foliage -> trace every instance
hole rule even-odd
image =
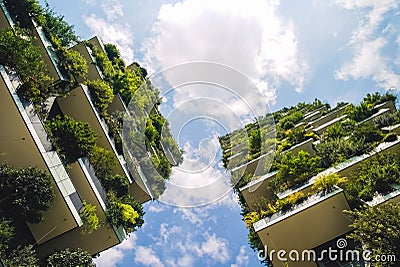
[[[105,189],[109,192],[114,192],[117,197],[121,197],[127,194],[128,192],[129,187],[129,183],[128,179],[124,176],[120,175],[116,174],[118,175],[109,175],[104,178],[101,182]]]
[[[121,198],[116,197],[116,195],[112,193],[108,193],[108,200],[106,214],[107,219],[110,224],[117,227],[122,225],[128,233],[133,232],[144,223],[143,218],[144,213],[141,205],[134,199],[128,195],[126,195]]]
[[[380,129],[384,127],[390,126],[400,122],[400,120],[399,111],[398,111],[394,113],[384,114],[374,119],[374,123],[376,127],[376,128]]]
[[[104,47],[106,53],[108,58],[111,60],[112,64],[120,69],[124,69],[125,67],[125,63],[121,57],[120,53],[117,48],[114,44],[105,44]]]
[[[96,62],[96,64],[100,69],[105,77],[106,82],[111,82],[114,75],[114,68],[111,62],[105,53],[101,50],[100,50],[91,43],[89,42],[85,42],[85,43],[92,51],[94,55]]]
[[[286,130],[287,130],[294,127],[297,123],[301,121],[304,117],[303,113],[299,111],[296,111],[282,118],[279,122],[283,129]]]
[[[99,223],[99,219],[97,215],[96,214],[96,207],[93,205],[84,201],[83,202],[83,206],[80,211],[80,216],[83,222],[83,233],[86,234],[90,234],[94,231],[98,230],[100,226]]]
[[[325,174],[318,178],[314,183],[312,187],[313,192],[314,191],[323,192],[323,194],[327,194],[333,191],[335,185],[339,185],[344,184],[347,180],[348,179],[344,177],[340,177],[337,173],[328,173],[330,174]]]
[[[367,206],[360,210],[350,211],[346,212],[354,217],[354,221],[351,226],[355,230],[347,236],[359,242],[363,245],[363,250],[367,249],[372,251],[371,259],[378,255],[395,255],[398,262],[400,258],[400,203],[385,203],[380,205],[372,207]],[[398,266],[395,262],[389,263],[379,263],[375,262],[373,266]]]
[[[95,144],[97,139],[96,135],[87,122],[76,121],[72,118],[68,116],[62,116],[58,115],[50,121],[46,121],[45,126],[48,132],[53,144],[65,158],[64,159],[67,163],[71,163],[75,161],[80,157],[84,157],[90,154]]]
[[[309,153],[301,150],[295,156],[290,152],[288,152],[283,155],[280,163],[278,163],[278,169],[279,171],[274,180],[274,184],[273,186],[276,191],[284,190],[293,186],[300,184],[304,182],[309,178],[317,174],[319,170],[318,166],[320,162],[320,157],[311,157]]]
[[[374,114],[373,106],[372,104],[368,104],[364,102],[361,102],[360,104],[356,106],[352,105],[347,106],[346,108],[346,112],[348,116],[348,118],[357,122],[359,122],[369,117],[373,114]]]
[[[370,144],[374,143],[379,142],[383,139],[382,135],[379,129],[378,129],[372,125],[367,123],[363,123],[365,124],[357,125],[355,128],[353,132],[350,137],[350,141],[351,141],[355,142],[359,140],[363,140],[365,144],[366,143]]]
[[[43,13],[44,19],[44,23],[39,20],[38,21],[44,28],[48,35],[53,36],[57,38],[61,41],[61,46],[67,47],[79,42],[79,38],[76,34],[74,30],[74,26],[70,25],[64,20],[64,16],[56,14],[53,9],[52,10],[46,1],[45,3],[45,8],[43,8],[41,13]]]
[[[109,86],[109,84],[104,81],[100,80],[97,80],[93,81],[88,81],[87,84],[90,94],[95,106],[103,118],[107,115],[107,111],[108,105],[112,102],[114,97],[113,93],[113,89]]]
[[[364,136],[360,133],[358,133],[348,139],[344,138],[326,139],[321,142],[315,147],[317,154],[321,159],[320,167],[325,168],[331,167],[332,165],[337,164],[351,158],[355,156],[361,155],[370,151],[373,149],[373,144],[365,142]],[[361,136],[361,139],[357,139],[356,136]]]
[[[397,154],[392,154],[386,155],[378,154],[360,164],[356,171],[353,172],[349,177],[349,181],[346,185],[346,195],[349,202],[352,206],[356,206],[360,204],[360,199],[367,201],[371,201],[375,192],[386,193],[391,190],[390,184],[400,184],[400,160]]]
[[[126,113],[117,111],[110,115],[107,115],[105,118],[106,123],[108,127],[108,132],[113,139],[114,141],[116,150],[118,154],[122,155],[123,153],[123,147],[121,134],[122,130],[123,121],[124,115]]]
[[[262,136],[261,132],[259,128],[256,129],[250,132],[249,140],[249,144],[250,148],[249,153],[251,157],[251,159],[257,158],[259,155],[261,151],[262,137]]]
[[[66,249],[59,251],[56,252],[50,255],[47,259],[47,267],[92,267],[96,266],[92,259],[91,255],[89,253],[78,248],[78,249],[71,250],[67,248]]]
[[[30,167],[22,169],[16,169],[6,165],[0,165],[0,209],[12,216],[22,216],[23,219],[31,223],[38,223],[43,219],[42,214],[50,208],[54,198],[54,194],[52,184],[52,178],[48,173],[36,167]]]
[[[397,134],[393,133],[390,133],[384,137],[383,141],[386,142],[392,142],[397,141],[398,137],[397,138]]]
[[[310,135],[307,135],[304,127],[297,127],[299,128],[292,129],[287,131],[287,140],[291,146],[298,144],[308,139]]]
[[[36,257],[36,255],[35,250],[34,250],[32,245],[30,245],[23,247],[19,246],[10,253],[4,261],[5,266],[10,267],[39,267],[39,261]]]
[[[77,85],[77,77],[82,77],[85,81],[88,72],[88,68],[87,63],[84,57],[78,52],[74,50],[69,49],[62,45],[62,40],[54,36],[51,36],[51,41],[55,48],[58,56],[60,60],[60,66],[63,70],[67,72],[72,85]]]
[[[11,223],[11,221],[0,217],[0,256],[8,247],[8,245],[9,241],[13,238],[14,234],[14,228]]]
[[[376,92],[372,94],[368,93],[365,98],[364,96],[363,102],[367,103],[368,104],[375,105],[389,101],[393,101],[395,104],[396,99],[397,99],[396,95],[393,94],[389,92],[387,92],[384,94],[383,95],[378,92]]]
[[[18,73],[24,85],[18,90],[21,94],[36,103],[40,102],[47,98],[51,93],[50,87],[51,81],[50,77],[46,73],[46,66],[40,54],[40,50],[33,45],[32,40],[29,36],[29,31],[16,28],[14,32],[12,29],[7,29],[0,31],[0,64],[13,68]]]
[[[99,179],[103,179],[109,175],[110,175],[117,163],[117,160],[113,152],[106,149],[105,148],[94,145],[91,151],[88,156],[90,162],[96,174],[96,175]]]

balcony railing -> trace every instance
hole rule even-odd
[[[49,143],[47,134],[39,118],[34,112],[34,107],[29,103],[20,99],[17,93],[17,87],[20,83],[15,72],[7,71],[4,67],[0,65],[0,73],[3,77],[10,94],[12,97],[34,141],[58,188],[65,200],[74,218],[78,225],[83,224],[79,215],[79,211],[83,204],[57,153],[51,149],[51,144]]]
[[[293,207],[287,210],[277,212],[270,216],[266,218],[260,220],[254,223],[253,226],[256,232],[261,230],[282,220],[302,211],[319,203],[344,191],[340,187],[335,187],[333,191],[329,193],[325,194],[321,192],[312,195],[302,202],[293,206]]]

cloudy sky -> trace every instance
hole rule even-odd
[[[240,72],[258,88],[257,95],[274,110],[303,101],[311,101],[316,97],[333,105],[340,101],[359,102],[366,93],[400,88],[400,14],[398,1],[392,0],[190,0],[183,1],[168,0],[107,0],[63,1],[49,0],[50,5],[68,21],[75,26],[77,33],[84,39],[97,35],[106,43],[115,43],[127,62],[137,61],[153,73],[178,64],[195,61],[208,61],[226,65]],[[220,168],[220,153],[216,136],[224,133],[225,129],[207,113],[213,106],[210,99],[200,115],[195,112],[204,104],[192,101],[186,106],[181,106],[189,99],[209,97],[225,103],[231,107],[236,106],[235,99],[199,85],[175,91],[166,101],[165,115],[173,117],[173,111],[178,110],[180,115],[188,112],[202,119],[179,127],[179,143],[186,150],[184,166],[175,170],[171,181],[178,183],[182,181],[195,184],[200,181],[203,185],[217,180],[222,182],[219,186],[221,198],[209,205],[188,209],[155,202],[146,204],[145,225],[122,244],[103,253],[96,261],[103,266],[259,266],[256,255],[247,244],[247,234],[235,196],[226,188],[227,174]],[[231,112],[238,114],[242,110],[240,104]],[[198,170],[196,174],[189,174],[192,169]]]

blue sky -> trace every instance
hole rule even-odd
[[[201,60],[217,62],[231,66],[243,73],[255,84],[273,111],[285,106],[294,105],[300,101],[311,101],[316,97],[333,105],[340,101],[359,102],[366,93],[400,88],[400,13],[398,0],[254,0],[250,1],[230,0],[189,0],[183,1],[149,0],[107,0],[63,1],[49,0],[50,5],[69,22],[74,25],[77,33],[84,39],[97,35],[106,43],[115,43],[128,63],[138,61],[152,73],[180,63]],[[145,225],[123,243],[101,254],[100,258],[96,260],[99,266],[259,266],[256,255],[247,244],[247,234],[235,196],[230,192],[223,198],[203,207],[187,209],[156,202],[146,204]],[[179,137],[179,144],[186,149],[185,166],[196,167],[211,166],[192,180],[204,183],[218,179],[227,180],[227,175],[220,167],[216,135],[225,133],[223,129],[203,120],[203,124],[188,124]],[[176,91],[167,102],[167,107],[179,110],[178,102],[186,97],[204,97],[204,92],[193,87],[190,92]],[[175,182],[191,175],[176,170],[172,178]],[[196,112],[195,106],[186,108],[185,112]],[[211,97],[225,99],[213,91]]]

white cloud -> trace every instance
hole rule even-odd
[[[363,79],[372,78],[380,88],[388,89],[391,88],[400,88],[400,73],[395,73],[393,66],[397,62],[383,56],[383,49],[395,45],[395,43],[390,42],[388,38],[381,36],[382,34],[392,36],[396,34],[396,31],[391,24],[385,24],[388,12],[398,7],[398,1],[394,0],[354,0],[350,1],[344,0],[336,0],[336,4],[353,12],[359,17],[359,23],[358,28],[354,31],[349,43],[354,49],[354,56],[352,60],[343,64],[335,73],[335,78],[340,80],[357,79]]]
[[[121,17],[123,17],[124,13],[123,12],[123,8],[122,4],[118,1],[117,0],[113,0],[102,4],[101,6],[109,21],[113,21]]]
[[[239,255],[236,256],[236,262],[233,264],[231,264],[231,267],[243,267],[248,266],[249,259],[249,255],[247,251],[246,246],[241,246]]]
[[[280,1],[269,1],[255,0],[250,4],[242,0],[223,0],[219,1],[209,0],[188,0],[173,5],[167,4],[162,6],[159,12],[157,21],[153,29],[153,38],[146,43],[144,49],[147,65],[152,67],[157,66],[161,69],[184,62],[199,61],[209,61],[221,63],[235,68],[242,72],[258,85],[262,85],[261,90],[270,102],[275,100],[274,89],[283,80],[293,85],[300,92],[303,87],[307,65],[299,54],[294,26],[284,21],[274,13]]]
[[[351,41],[351,43],[356,43],[367,39],[371,37],[380,24],[385,18],[385,13],[394,8],[398,7],[398,1],[396,0],[335,0],[336,4],[350,10],[354,10],[358,13],[359,17],[359,25],[358,29],[354,31]]]
[[[364,79],[375,74],[385,67],[385,63],[383,59],[380,54],[380,50],[387,44],[384,38],[379,38],[371,42],[365,42],[358,50],[352,61],[342,66],[340,70],[336,72],[335,77],[336,79],[347,80],[351,77],[355,79]]]
[[[97,266],[108,267],[116,267],[118,263],[119,263],[123,260],[124,256],[124,251],[130,250],[134,248],[136,244],[137,237],[135,233],[132,233],[131,235],[120,244],[101,253],[99,257],[94,259],[94,263],[95,262]]]
[[[85,23],[90,29],[93,34],[99,36],[101,40],[105,43],[111,43],[116,45],[126,63],[129,64],[133,61],[134,55],[133,48],[133,36],[132,31],[128,23],[122,24],[116,21],[111,20],[99,17],[96,13],[84,18]],[[118,6],[116,10],[115,7],[109,11],[111,11],[108,16],[112,16],[114,17],[118,15]]]
[[[206,241],[201,244],[201,246],[197,247],[193,247],[194,252],[199,256],[202,257],[208,257],[209,261],[211,258],[211,262],[216,263],[216,262],[225,263],[228,261],[229,257],[229,253],[228,248],[227,241],[223,239],[218,237],[214,234],[206,237]]]
[[[135,261],[136,263],[140,263],[146,266],[156,267],[160,267],[164,266],[160,259],[152,248],[140,246],[138,246],[135,251]]]

